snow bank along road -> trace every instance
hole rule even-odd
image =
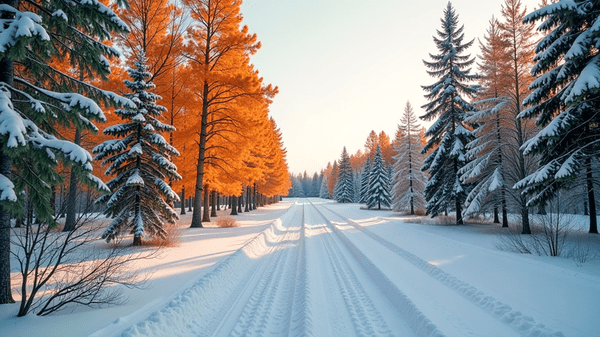
[[[314,204],[307,199],[300,199],[281,217],[166,306],[124,332],[123,336],[353,336],[374,335],[423,336],[563,336],[561,332],[550,330],[523,313],[513,310],[507,303],[503,303],[418,257],[322,204]]]

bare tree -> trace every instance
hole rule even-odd
[[[155,257],[158,253],[158,249],[144,250],[133,250],[130,246],[117,243],[99,246],[99,234],[104,225],[98,213],[88,212],[94,207],[93,198],[86,198],[87,202],[83,210],[76,219],[73,231],[61,232],[52,225],[44,223],[35,224],[28,222],[21,228],[13,228],[12,243],[15,248],[12,252],[19,268],[22,279],[21,286],[21,304],[17,316],[23,316],[33,311],[38,315],[46,315],[70,305],[100,306],[123,303],[122,294],[123,288],[115,286],[140,287],[144,285],[146,277],[129,271],[129,264],[133,261]]]

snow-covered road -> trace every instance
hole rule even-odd
[[[124,336],[360,336],[370,335],[423,336],[562,336],[561,332],[553,331],[528,316],[428,262],[356,222],[331,209],[331,205],[317,203],[307,199],[300,199],[279,219],[176,298],[167,306],[124,332]]]

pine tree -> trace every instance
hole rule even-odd
[[[423,61],[428,69],[429,76],[440,78],[437,82],[431,85],[421,87],[428,93],[424,96],[431,102],[423,106],[427,113],[420,118],[429,121],[436,119],[425,135],[430,138],[421,153],[435,148],[425,160],[422,170],[429,170],[429,180],[425,188],[425,195],[427,202],[427,213],[434,216],[446,210],[453,200],[456,213],[456,224],[462,224],[462,205],[467,195],[467,187],[459,179],[459,171],[467,162],[465,147],[467,143],[473,139],[469,126],[464,122],[468,112],[475,110],[462,96],[469,98],[475,97],[476,88],[469,86],[464,82],[475,80],[478,76],[469,74],[475,58],[462,54],[472,45],[474,40],[463,44],[464,34],[464,26],[458,27],[458,17],[449,1],[442,22],[442,29],[437,31],[439,37],[434,37],[434,41],[441,54],[430,55],[434,62]]]
[[[71,166],[79,179],[89,185],[102,189],[107,189],[101,180],[92,175],[91,155],[81,147],[59,138],[57,127],[97,131],[92,121],[105,120],[104,114],[96,102],[101,101],[131,105],[129,101],[79,80],[78,76],[59,70],[54,63],[59,58],[66,59],[73,64],[77,64],[84,78],[105,78],[111,71],[107,57],[118,56],[118,50],[100,42],[109,39],[112,33],[127,31],[127,27],[112,11],[99,1],[93,0],[85,2],[28,2],[12,0],[4,0],[0,15],[3,27],[0,45],[0,162],[0,200],[4,202],[0,207],[0,304],[12,302],[10,283],[10,228],[9,211],[18,216],[24,213],[24,191],[29,188],[37,191],[30,196],[38,220],[52,225],[54,212],[51,204],[52,186],[63,180],[55,170],[60,161],[66,166]]]
[[[529,155],[536,154],[540,156],[540,168],[516,184],[514,188],[522,188],[530,197],[527,203],[529,206],[544,205],[581,172],[585,171],[588,201],[590,209],[590,233],[598,233],[594,184],[593,161],[599,150],[598,142],[600,138],[600,116],[596,113],[600,107],[599,97],[600,75],[598,58],[600,54],[598,50],[600,27],[596,23],[599,18],[600,5],[597,1],[586,0],[568,2],[562,1],[546,6],[526,16],[523,21],[527,23],[544,20],[538,29],[548,34],[538,43],[532,74],[537,77],[530,86],[533,91],[525,98],[524,103],[528,108],[521,112],[520,118],[536,118],[536,123],[543,128],[531,139],[524,143],[524,154]]]
[[[329,199],[330,197],[329,192],[327,186],[328,181],[326,177],[323,177],[320,190],[319,197],[325,199]]]
[[[394,149],[396,153],[394,157],[395,161],[393,168],[393,204],[392,208],[394,212],[406,211],[410,211],[410,214],[415,214],[415,210],[425,210],[426,204],[424,197],[424,190],[427,179],[426,174],[419,169],[423,164],[423,156],[421,152],[422,147],[420,137],[420,127],[410,102],[407,102],[406,106],[396,133],[395,145]]]
[[[369,186],[371,167],[371,162],[370,157],[367,157],[364,167],[361,174],[361,181],[360,194],[359,203],[365,203],[365,205],[368,201],[369,197],[370,184]]]
[[[361,176],[359,172],[353,172],[353,193],[354,191],[353,198],[353,203],[359,203],[360,197],[361,180]]]
[[[371,170],[369,183],[370,187],[369,192],[369,196],[367,204],[368,208],[372,208],[376,206],[380,210],[382,206],[386,207],[390,207],[391,202],[390,193],[390,183],[389,172],[384,162],[379,145],[377,145]]]
[[[168,157],[179,155],[178,151],[169,144],[160,133],[174,131],[174,127],[160,122],[156,119],[167,109],[154,103],[161,98],[148,90],[156,88],[152,82],[145,82],[151,77],[144,54],[140,51],[135,62],[135,68],[130,69],[129,73],[133,81],[125,80],[125,85],[133,92],[125,95],[138,106],[133,109],[118,109],[114,113],[129,122],[108,127],[104,130],[105,134],[120,138],[106,141],[93,149],[97,160],[103,160],[103,164],[110,164],[106,172],[107,175],[116,175],[107,184],[113,192],[100,198],[99,202],[106,203],[107,207],[105,214],[113,218],[113,220],[101,237],[109,242],[126,230],[130,229],[134,236],[133,245],[142,245],[142,239],[146,234],[166,238],[166,232],[163,227],[165,222],[174,223],[178,216],[168,203],[175,201],[179,201],[179,197],[169,186],[165,179],[177,180],[181,178]]]
[[[533,81],[532,70],[534,59],[534,50],[536,38],[533,24],[523,22],[526,13],[526,9],[521,10],[520,0],[506,0],[502,7],[502,14],[503,20],[499,24],[499,30],[502,38],[507,46],[507,57],[508,72],[503,75],[507,85],[507,96],[512,103],[505,109],[509,114],[511,122],[507,134],[510,146],[503,150],[506,158],[505,177],[510,185],[514,185],[518,181],[523,179],[538,167],[539,160],[538,156],[524,156],[524,145],[539,129],[532,120],[519,118],[523,105],[523,98],[529,95],[530,91],[529,86]],[[527,204],[527,195],[517,188],[509,193],[516,202],[520,210],[522,222],[522,234],[531,234],[529,223],[529,208]]]
[[[338,172],[338,179],[336,183],[336,187],[334,189],[334,198],[337,202],[344,203],[348,203],[353,202],[354,190],[353,177],[352,170],[350,164],[350,159],[345,147],[344,146],[341,156]]]
[[[477,110],[471,113],[466,121],[479,126],[472,132],[476,138],[467,145],[467,156],[471,161],[460,170],[461,180],[469,183],[473,186],[465,202],[466,207],[465,214],[470,215],[479,212],[490,195],[497,191],[501,192],[494,203],[494,220],[498,223],[498,202],[502,210],[503,227],[508,227],[506,194],[505,163],[504,153],[510,145],[506,139],[511,130],[506,124],[510,124],[514,118],[507,117],[505,110],[511,103],[508,93],[508,86],[505,79],[509,77],[510,71],[508,60],[508,43],[501,36],[497,20],[493,18],[484,38],[485,43],[481,44],[482,55],[479,67],[481,75],[480,82],[482,88],[478,96],[481,100],[475,103]]]

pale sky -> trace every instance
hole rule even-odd
[[[406,102],[410,101],[418,117],[425,112],[420,107],[427,103],[421,85],[430,85],[437,80],[428,75],[422,59],[430,60],[428,53],[437,53],[432,37],[441,26],[440,20],[448,0],[245,0],[242,9],[245,23],[262,44],[262,48],[250,59],[266,82],[279,86],[279,92],[270,108],[271,113],[282,132],[290,173],[300,173],[306,170],[310,175],[326,167],[327,163],[339,159],[344,145],[351,154],[363,148],[370,130],[383,131],[393,137]],[[454,0],[452,3],[459,17],[459,23],[465,26],[465,42],[475,38],[482,39],[492,15],[500,18],[502,0]],[[522,0],[523,6],[527,6],[528,13],[539,4],[540,0]],[[468,52],[475,56],[480,52],[478,40]]]

